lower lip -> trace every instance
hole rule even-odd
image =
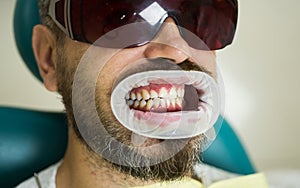
[[[171,123],[179,121],[181,118],[179,114],[177,115],[174,114],[174,112],[172,116],[171,113],[162,113],[148,112],[144,112],[136,110],[134,110],[134,117],[138,119],[139,120],[143,121],[147,121],[148,125],[152,125],[155,126],[159,125],[162,127],[164,127],[170,124]]]
[[[171,125],[175,123],[177,125],[184,117],[184,113],[190,113],[186,111],[186,112],[181,111],[164,113],[146,112],[139,111],[137,110],[133,110],[134,112],[134,116],[137,120],[141,121],[146,122],[148,126],[152,126],[157,127],[157,126],[162,127],[166,127]],[[187,124],[193,124],[199,121],[199,118],[195,117],[196,118],[189,117],[188,120]],[[194,111],[192,112],[196,113],[198,112]]]

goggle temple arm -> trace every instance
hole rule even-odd
[[[70,14],[70,0],[50,0],[49,8],[48,10],[48,14],[50,17],[55,23],[59,28],[60,29],[68,36],[72,39],[74,39],[74,38],[71,25]],[[56,10],[56,5],[59,5],[58,2],[63,3],[63,10],[64,20],[65,26],[62,25],[57,19],[56,15],[56,11],[60,9],[58,7]]]

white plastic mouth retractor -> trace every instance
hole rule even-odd
[[[163,139],[180,139],[193,137],[205,132],[212,128],[220,113],[220,99],[218,93],[219,92],[218,87],[214,79],[205,73],[197,71],[167,70],[155,70],[153,71],[141,72],[129,76],[118,83],[114,89],[111,96],[111,107],[114,114],[118,121],[126,128],[137,134],[152,138]],[[196,88],[203,91],[201,104],[199,107],[198,111],[186,111],[166,112],[160,113],[160,112],[133,110],[126,102],[126,96],[133,88],[137,88],[142,86],[146,86],[157,82],[180,85],[180,84],[191,85]]]

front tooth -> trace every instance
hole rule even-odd
[[[162,98],[167,98],[168,92],[167,94],[167,90],[163,87],[162,87],[159,93],[159,97]]]
[[[134,103],[134,106],[132,107],[137,108],[139,106],[140,102],[136,100]]]
[[[177,96],[176,89],[173,87],[172,87],[169,92],[169,96],[171,99],[175,99]]]
[[[171,99],[172,108],[173,106],[175,109],[175,98]]]
[[[142,97],[141,93],[137,92],[136,97],[139,102],[142,98]]]
[[[152,90],[150,91],[150,95],[152,99],[157,98],[158,98],[158,95],[156,91]]]
[[[126,100],[129,100],[130,97],[128,92],[125,97]]]
[[[142,97],[145,101],[146,100],[150,99],[150,95],[148,91],[144,89],[142,91]]]
[[[146,110],[149,110],[149,112],[152,107],[154,103],[153,100],[152,101],[151,99],[147,101]]]
[[[153,103],[154,101],[154,107],[157,108],[159,107],[160,103],[161,100],[158,98],[154,98]]]
[[[170,106],[170,100],[168,99],[166,99],[166,104],[167,106],[165,107],[169,108]]]
[[[140,103],[139,107],[141,108],[145,107],[147,103],[146,102],[145,100],[142,100]]]
[[[135,92],[134,94],[133,91],[130,95],[130,98],[133,100],[137,99],[136,98]]]
[[[166,108],[166,103],[165,99],[160,99],[160,103],[162,108]]]

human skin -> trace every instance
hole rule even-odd
[[[215,79],[216,75],[216,68],[215,53],[212,51],[203,51],[190,48],[186,42],[181,37],[177,27],[170,17],[164,22],[172,27],[162,27],[154,39],[149,43],[140,47],[124,49],[117,51],[113,49],[108,49],[100,47],[93,47],[96,53],[103,55],[100,59],[106,59],[103,56],[107,56],[114,54],[100,71],[96,87],[96,97],[97,103],[101,103],[100,108],[104,111],[98,113],[111,118],[112,123],[106,127],[108,130],[112,129],[112,135],[122,142],[128,144],[132,143],[130,139],[132,132],[125,128],[113,118],[110,105],[110,94],[115,81],[118,79],[120,72],[140,59],[145,58],[153,59],[158,58],[166,58],[179,65],[185,60],[189,60],[197,65],[205,68]],[[115,187],[134,186],[150,184],[159,180],[150,178],[146,181],[138,177],[131,176],[115,168],[111,163],[90,151],[79,137],[75,129],[70,127],[69,134],[68,147],[62,163],[58,170],[56,178],[57,188],[64,187]],[[69,126],[73,127],[76,123],[73,117],[71,100],[73,78],[77,67],[80,62],[81,58],[92,45],[75,41],[67,37],[64,42],[63,51],[65,59],[66,65],[60,65],[58,60],[61,55],[57,47],[57,42],[53,33],[43,25],[38,25],[34,27],[33,38],[33,47],[38,66],[46,88],[50,91],[58,91],[70,98],[65,101],[68,116]],[[147,146],[161,141],[154,139],[147,138],[144,142]],[[202,137],[198,136],[188,143],[192,147]],[[191,176],[191,171],[184,171],[182,175]],[[62,69],[71,72],[67,75]]]

